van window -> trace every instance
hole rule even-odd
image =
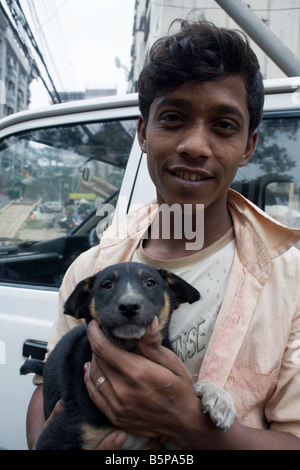
[[[47,128],[25,132],[7,138],[0,143],[0,281],[17,282],[54,286],[59,286],[65,271],[70,264],[80,253],[99,241],[95,228],[100,219],[95,215],[98,205],[108,202],[115,205],[137,128],[137,119],[111,121],[80,124]]]
[[[300,160],[299,156],[300,130],[300,116],[280,116],[272,114],[266,116],[260,126],[257,147],[254,155],[247,165],[239,169],[232,187],[251,200],[277,220],[289,226],[299,228],[300,224]]]

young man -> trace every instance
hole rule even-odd
[[[158,446],[165,439],[169,439],[182,449],[300,449],[300,361],[295,353],[300,336],[300,305],[299,300],[300,254],[293,246],[300,238],[300,232],[279,225],[241,196],[229,189],[238,168],[246,164],[254,152],[263,104],[263,83],[257,59],[242,35],[201,21],[196,23],[181,22],[181,31],[155,42],[139,80],[139,91],[141,114],[138,127],[140,147],[147,156],[149,173],[156,187],[158,207],[178,205],[182,211],[189,205],[189,220],[196,231],[204,230],[204,246],[194,250],[186,243],[190,241],[171,232],[169,241],[163,238],[159,225],[157,204],[150,204],[118,224],[118,241],[114,235],[114,226],[106,231],[99,245],[79,257],[67,272],[60,292],[61,309],[49,342],[50,351],[62,335],[76,324],[75,320],[63,315],[62,306],[78,281],[113,263],[128,260],[137,260],[169,269],[197,287],[202,295],[201,301],[189,306],[182,306],[173,314],[170,329],[171,340],[176,354],[162,347],[155,320],[140,343],[143,356],[125,353],[108,341],[93,321],[88,331],[93,353],[92,363],[86,365],[85,381],[91,398],[121,432],[108,436],[98,449],[119,449],[128,432],[153,438],[147,448]],[[237,418],[227,434],[219,430],[201,410],[200,400],[194,394],[193,383],[199,379],[211,381],[231,392],[237,411]],[[43,426],[41,390],[40,385],[32,400],[28,415],[29,442],[33,445]],[[204,222],[200,228],[197,217],[199,203],[204,205]],[[104,376],[106,380],[96,389],[97,379]],[[160,236],[150,237],[157,225]]]

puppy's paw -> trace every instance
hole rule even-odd
[[[208,413],[213,422],[220,428],[226,432],[231,426],[233,424],[236,412],[232,398],[230,394],[226,391],[220,387],[208,381],[198,381],[194,386],[198,397],[201,398],[202,404],[203,413]]]

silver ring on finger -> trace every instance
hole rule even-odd
[[[101,392],[100,388],[102,384],[106,381],[106,377],[104,376],[102,376],[98,378],[95,384],[95,386],[98,392],[101,393]]]

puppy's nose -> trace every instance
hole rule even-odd
[[[135,315],[139,312],[141,308],[141,304],[138,298],[134,296],[130,295],[128,295],[122,297],[119,302],[119,312],[123,315],[130,317]]]

